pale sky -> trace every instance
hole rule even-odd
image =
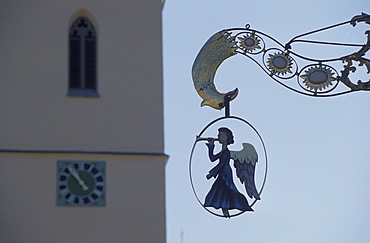
[[[370,184],[369,113],[370,93],[364,91],[328,98],[317,98],[300,95],[278,84],[249,59],[239,54],[225,61],[217,71],[215,82],[220,91],[226,92],[238,87],[239,95],[231,104],[231,114],[245,119],[257,129],[265,143],[268,156],[268,170],[266,183],[261,195],[262,200],[253,205],[254,211],[229,219],[217,217],[204,210],[193,193],[189,177],[189,157],[196,135],[210,122],[224,115],[224,111],[218,111],[208,107],[200,107],[201,99],[195,91],[191,76],[191,68],[197,53],[210,36],[224,28],[241,27],[250,24],[251,28],[264,32],[284,44],[296,35],[348,20],[362,12],[370,14],[368,0],[302,1],[193,0],[166,0],[163,11],[164,86],[165,98],[165,151],[170,157],[166,167],[167,242],[366,242],[370,240]],[[356,27],[346,25],[310,36],[304,39],[365,44],[367,37],[364,33],[370,26],[360,22]],[[197,144],[195,160],[192,164],[193,176],[199,198],[203,201],[214,180],[207,181],[205,176],[214,165],[207,159],[205,142]],[[312,58],[335,58],[356,52],[359,48],[317,46],[312,44],[294,44],[293,51]],[[259,141],[249,127],[239,124],[246,132],[246,136],[238,139],[254,144],[260,150]],[[260,162],[257,166],[256,185],[261,186],[264,167],[263,156],[260,152]],[[370,80],[365,67],[357,69],[358,80]],[[209,130],[210,136],[217,136],[217,126]],[[240,143],[234,143],[229,150],[242,148]],[[285,82],[296,84],[296,78]],[[344,86],[340,84],[337,90],[345,90]],[[234,178],[235,185],[240,182]],[[301,62],[300,67],[308,63]]]

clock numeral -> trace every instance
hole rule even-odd
[[[83,200],[85,204],[88,204],[90,201],[91,200],[87,197],[86,196]]]
[[[97,186],[96,189],[100,191],[103,191],[103,186]]]
[[[95,175],[100,172],[98,171],[100,170],[98,170],[94,167],[91,172]]]

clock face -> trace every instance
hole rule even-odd
[[[57,170],[57,205],[72,206],[105,206],[105,162],[74,161],[58,161]]]

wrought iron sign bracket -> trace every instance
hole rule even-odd
[[[355,73],[358,67],[366,67],[368,75],[370,71],[370,60],[364,57],[370,48],[370,31],[366,30],[367,42],[363,44],[337,43],[302,39],[300,38],[346,24],[354,26],[361,21],[370,25],[370,15],[363,13],[347,21],[298,35],[284,45],[272,37],[260,31],[251,29],[249,23],[243,28],[231,28],[220,31],[211,36],[198,53],[192,68],[192,76],[195,89],[202,99],[201,106],[208,106],[220,110],[225,108],[225,116],[217,118],[204,127],[196,137],[189,159],[189,173],[192,189],[198,201],[206,211],[216,216],[228,218],[248,212],[254,211],[253,207],[261,198],[261,194],[266,181],[268,163],[266,148],[262,138],[256,128],[245,119],[230,115],[230,102],[236,98],[239,92],[238,88],[225,93],[218,91],[214,82],[216,71],[223,61],[237,54],[243,55],[254,62],[270,77],[283,86],[300,94],[317,97],[324,97],[335,96],[361,90],[370,91],[370,80],[354,83],[350,80],[350,76]],[[196,162],[205,160],[196,158],[196,144],[201,141],[206,141],[210,162],[218,161],[217,165],[205,176],[207,180],[214,179],[211,187],[204,200],[200,200],[192,175]],[[293,52],[292,45],[299,42],[321,45],[361,47],[358,51],[341,57],[329,59],[313,59]],[[250,130],[258,139],[254,139],[254,144],[242,141],[243,150],[237,151],[229,150],[228,146],[234,144],[238,134],[243,141],[249,139],[244,130],[241,132],[240,127]],[[229,163],[233,159],[236,175],[245,187],[246,194],[238,190],[233,181],[233,173]],[[255,183],[255,171],[260,168],[264,168],[263,179],[261,183]],[[215,133],[214,126],[219,123],[217,138],[208,136],[208,129]],[[214,155],[215,144],[216,140],[220,151]],[[287,81],[297,78],[297,84],[293,85]],[[338,62],[342,67],[338,69],[334,65]],[[235,126],[235,122],[241,122],[243,126]],[[272,47],[268,47],[267,43],[272,43]],[[339,84],[343,84],[343,88],[338,88]],[[300,62],[308,62],[301,66]]]
[[[370,79],[364,81],[360,80],[356,83],[351,81],[351,75],[357,71],[360,67],[366,67],[368,75],[370,72],[370,59],[364,57],[370,48],[370,30],[366,30],[367,40],[365,44],[338,43],[301,39],[302,37],[331,29],[348,23],[355,27],[360,21],[370,25],[370,15],[363,13],[354,17],[350,20],[295,36],[288,42],[284,45],[266,33],[250,28],[249,23],[243,28],[233,28],[225,29],[213,35],[204,45],[198,54],[194,62],[192,70],[192,75],[195,88],[199,95],[203,100],[200,106],[209,106],[216,109],[222,109],[226,107],[226,103],[235,99],[238,94],[238,88],[226,93],[218,91],[214,82],[214,77],[217,70],[223,61],[237,54],[242,55],[250,59],[254,62],[270,77],[278,83],[292,91],[305,95],[319,97],[337,96],[355,91],[370,91]],[[298,42],[322,45],[360,47],[359,51],[339,57],[327,59],[317,59],[304,56],[293,51],[293,44]],[[297,79],[297,85],[288,82],[293,79]],[[268,47],[267,41],[276,45]],[[340,82],[344,85],[342,88],[338,89]],[[341,69],[332,65],[340,65]],[[229,111],[227,111],[225,116],[229,115]],[[301,62],[306,62],[306,64],[301,65]],[[344,90],[346,86],[348,89]]]

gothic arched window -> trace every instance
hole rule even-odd
[[[73,96],[78,96],[99,97],[97,90],[97,40],[95,28],[89,20],[85,17],[80,17],[75,20],[70,29],[69,34],[69,86],[68,95]]]

